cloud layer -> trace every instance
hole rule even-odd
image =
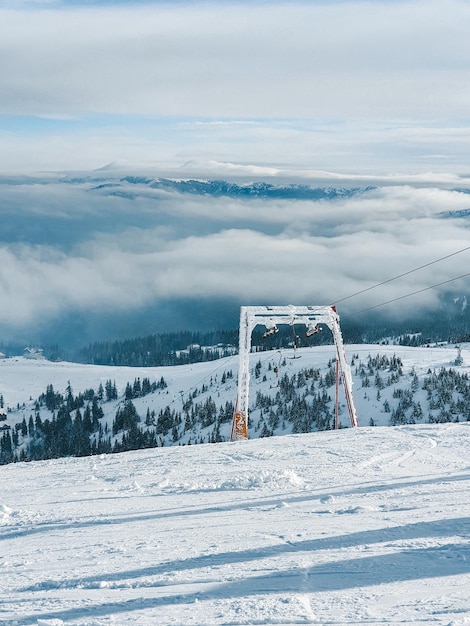
[[[3,242],[0,248],[0,301],[9,305],[0,307],[0,326],[23,328],[70,313],[134,312],[155,302],[169,302],[179,298],[228,299],[242,303],[286,303],[327,304],[468,246],[468,218],[444,219],[440,214],[444,211],[457,211],[470,208],[470,194],[432,187],[394,186],[378,187],[356,196],[317,201],[246,199],[187,195],[153,190],[145,185],[132,185],[133,197],[108,196],[120,181],[110,178],[99,190],[95,182],[67,183],[48,180],[46,184],[0,185],[4,206],[16,209],[6,219],[19,220],[18,205],[35,233],[36,242],[22,240],[20,219],[16,242]],[[341,304],[342,311],[350,313],[463,274],[468,266],[469,251]],[[435,305],[439,291],[432,290],[399,305],[407,311],[419,305]],[[452,292],[467,293],[469,279],[448,286]]]
[[[402,0],[398,2],[369,2],[353,0],[345,2],[195,2],[138,4],[59,2],[24,3],[22,10],[0,7],[0,169],[17,171],[100,167],[110,161],[161,165],[214,160],[263,166],[286,166],[349,171],[463,171],[470,146],[468,130],[470,46],[470,5],[464,0]]]
[[[467,116],[470,105],[468,85],[470,7],[466,1],[430,2],[356,2],[259,4],[255,3],[227,3],[80,8],[28,11],[1,11],[0,30],[2,49],[0,110],[10,114],[57,116],[107,113],[205,117],[340,118],[355,116],[432,118]]]

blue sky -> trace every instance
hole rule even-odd
[[[155,167],[180,167],[188,162],[207,163],[217,162],[285,168],[377,173],[439,171],[464,171],[470,146],[470,43],[470,5],[463,0],[438,0],[390,2],[348,2],[140,2],[0,2],[0,85],[0,171],[95,169],[110,162]]]

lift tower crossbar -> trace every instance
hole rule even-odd
[[[352,390],[352,380],[351,371],[346,359],[339,321],[339,317],[334,306],[242,306],[240,312],[239,347],[239,363],[237,401],[233,420],[231,440],[242,440],[248,438],[248,409],[250,373],[249,368],[249,357],[251,349],[251,340],[253,329],[258,325],[264,325],[266,329],[265,337],[277,331],[277,325],[289,325],[302,324],[306,326],[308,336],[318,331],[320,324],[326,325],[331,331],[334,339],[339,367],[344,388],[351,426],[355,427],[359,426]]]

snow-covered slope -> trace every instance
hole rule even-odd
[[[117,454],[5,465],[0,468],[0,565],[1,577],[0,624],[21,626],[188,625],[308,624],[368,626],[426,624],[441,626],[470,625],[470,423],[351,429],[253,440],[244,442],[152,449]]]
[[[129,430],[115,424],[116,414],[126,405],[125,392],[129,384],[146,379],[154,385],[163,379],[166,385],[150,392],[133,394],[132,402],[139,417],[138,429],[151,434],[155,445],[173,445],[229,440],[233,407],[236,396],[238,357],[234,356],[216,361],[175,367],[138,368],[98,366],[13,358],[0,361],[0,391],[9,410],[6,423],[13,435],[23,423],[14,441],[15,453],[20,459],[20,452],[26,450],[31,433],[25,428],[36,415],[43,421],[56,419],[58,406],[48,407],[44,400],[36,401],[49,385],[65,399],[68,386],[77,395],[91,389],[96,392],[109,381],[115,383],[118,398],[99,401],[103,414],[90,430],[90,439],[109,443],[108,447],[98,447],[98,451],[105,451],[120,443]],[[467,421],[470,417],[470,350],[468,345],[462,345],[462,364],[455,366],[457,351],[453,345],[416,348],[391,345],[347,345],[346,351],[354,382],[354,393],[360,426],[455,421]],[[334,345],[299,349],[294,360],[292,350],[262,352],[251,354],[250,437],[306,432],[331,428],[334,423]],[[80,402],[65,407],[75,421],[78,407],[83,417],[92,400],[88,397]],[[341,388],[339,424],[344,427],[350,424]],[[35,432],[36,441],[41,441],[41,428]],[[84,454],[70,450],[61,454]],[[127,447],[146,447],[136,444]]]

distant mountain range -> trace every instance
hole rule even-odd
[[[146,187],[153,190],[157,190],[202,196],[243,198],[241,199],[254,198],[297,200],[317,200],[326,199],[330,200],[343,197],[350,197],[374,190],[375,186],[348,186],[344,187],[328,186],[317,187],[304,184],[274,184],[263,182],[253,182],[240,184],[223,180],[175,179],[130,175],[122,177],[87,176],[83,177],[65,177],[61,182],[71,184],[94,184],[88,191],[93,192],[101,192],[106,195],[117,196],[131,199],[139,195],[138,187]]]
[[[150,178],[135,176],[127,176],[119,180],[118,186],[123,186],[127,183],[133,185],[146,185],[154,189],[158,189],[200,195],[224,196],[248,198],[271,198],[315,200],[322,199],[331,199],[339,197],[348,197],[372,190],[375,187],[314,187],[298,184],[278,185],[262,182],[239,184],[222,180],[174,180],[162,178]],[[116,186],[105,183],[94,189],[111,189]]]

